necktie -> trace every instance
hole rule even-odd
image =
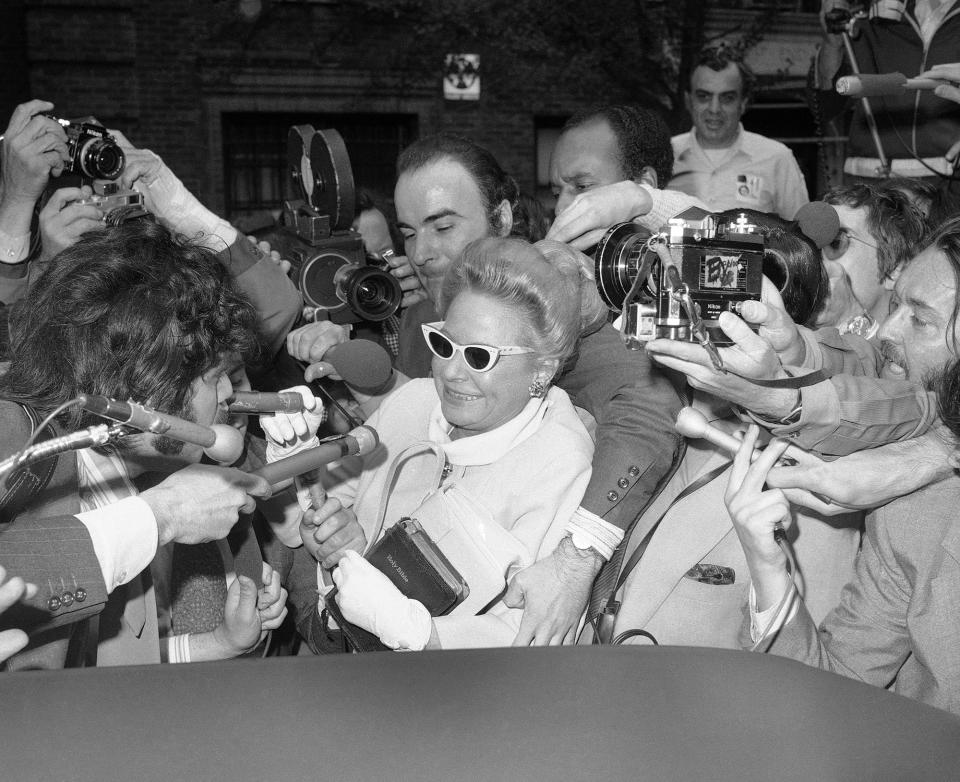
[[[212,631],[222,622],[227,591],[223,561],[216,542],[210,542],[192,545],[175,543],[172,558],[171,589],[171,622],[173,634],[196,633]]]

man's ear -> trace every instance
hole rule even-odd
[[[885,277],[882,283],[884,289],[890,291],[894,290],[895,284],[901,273],[904,265],[900,264],[890,274]]]
[[[640,176],[634,179],[634,181],[640,184],[645,184],[655,189],[659,189],[657,173],[653,167],[649,166],[645,166],[642,170]]]
[[[687,111],[692,119],[693,114],[692,105],[692,99],[690,91],[686,90],[684,93],[684,105]]]
[[[510,202],[506,198],[495,208],[495,225],[497,225],[499,236],[504,237],[509,236],[513,227],[513,214]]]

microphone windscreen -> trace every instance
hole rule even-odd
[[[214,444],[204,449],[204,453],[211,459],[221,464],[232,464],[240,458],[244,448],[244,436],[234,427],[222,424],[215,424],[210,427],[214,432],[216,437]]]
[[[325,354],[323,360],[331,364],[346,383],[361,389],[376,389],[381,387],[389,380],[392,370],[390,355],[379,344],[366,340],[356,339],[332,347]]]
[[[822,201],[813,201],[800,208],[796,214],[795,221],[800,231],[812,241],[820,249],[829,244],[836,238],[840,228],[839,218],[834,207]]]

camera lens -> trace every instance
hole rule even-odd
[[[611,227],[594,251],[596,284],[601,297],[608,306],[618,311],[622,308],[625,299],[638,276],[647,276],[650,272],[649,259],[645,258],[645,245],[651,233],[635,223],[622,223]]]
[[[356,267],[344,280],[338,292],[340,296],[357,315],[366,320],[373,321],[385,320],[399,309],[402,298],[402,291],[398,282],[392,275],[374,267]]]
[[[113,180],[119,177],[123,170],[125,162],[125,156],[121,148],[112,140],[100,138],[93,138],[84,145],[80,157],[81,168],[84,174],[93,179],[102,179]]]

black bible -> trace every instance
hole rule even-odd
[[[406,597],[420,601],[433,617],[447,615],[469,595],[469,586],[416,519],[402,518],[397,524],[393,525],[366,554],[365,558],[388,577]],[[325,598],[327,612],[340,628],[348,649],[355,651],[377,651],[390,650],[376,636],[344,619],[335,600],[337,591],[335,587]]]

